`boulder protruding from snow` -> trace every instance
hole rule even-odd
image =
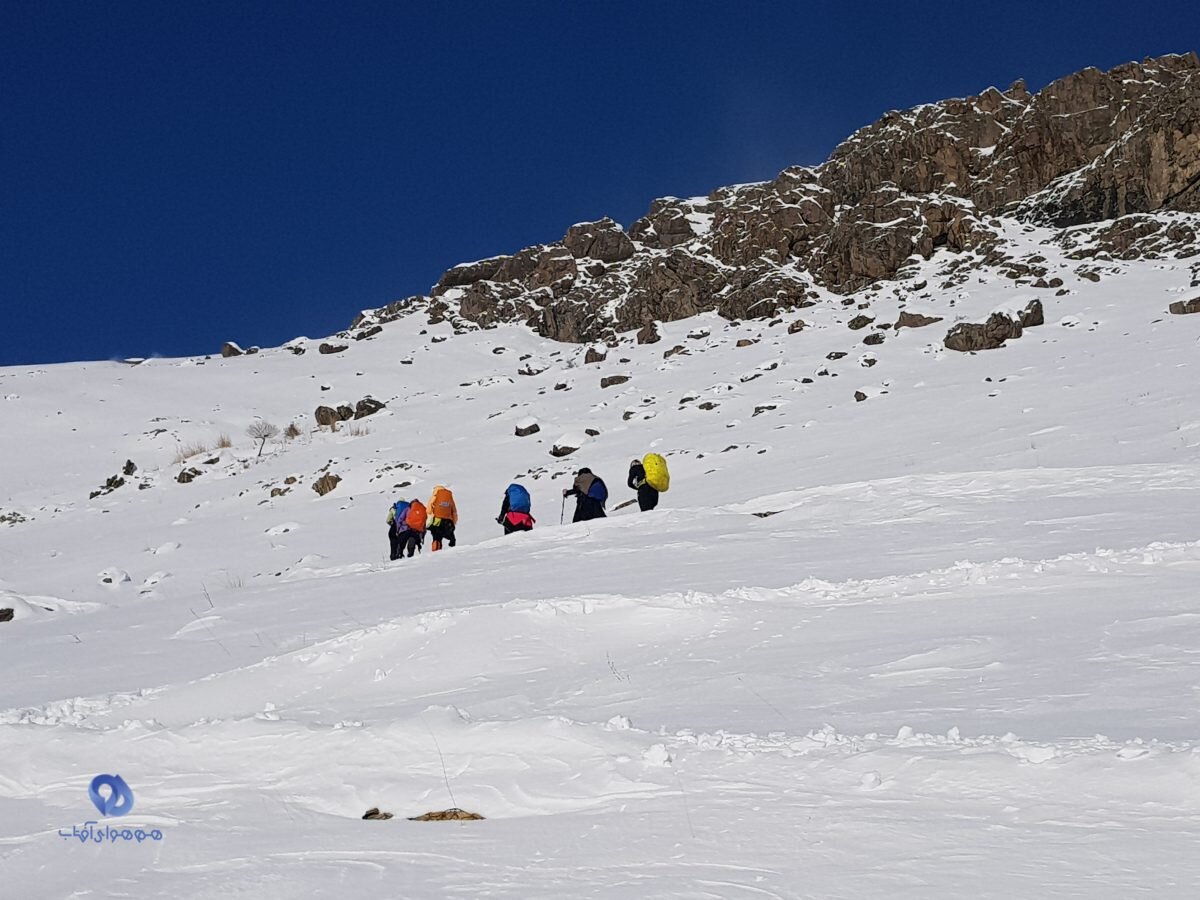
[[[1169,312],[1176,315],[1195,314],[1200,313],[1200,296],[1186,301],[1180,301],[1174,302],[1169,305]]]
[[[1034,299],[1028,303],[1024,309],[993,312],[984,323],[960,323],[952,327],[944,339],[944,347],[960,352],[969,352],[1000,348],[1007,340],[1021,337],[1024,327],[1033,327],[1044,323],[1044,312],[1040,300]]]
[[[515,427],[515,436],[520,437],[532,436],[540,431],[540,426],[535,418],[527,417],[516,422]]]
[[[903,327],[916,328],[925,327],[943,321],[943,317],[929,316],[922,314],[905,311],[900,313],[894,327],[897,331]]]
[[[353,418],[358,419],[364,418],[386,408],[386,404],[371,397],[365,397],[356,404],[354,411]]]
[[[333,491],[337,487],[341,480],[340,476],[330,473],[326,473],[317,480],[312,486],[313,490],[317,492],[321,497]]]
[[[239,345],[233,342],[225,342],[221,350],[221,357],[226,358],[235,357],[243,355],[245,352]]]

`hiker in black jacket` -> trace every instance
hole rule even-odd
[[[631,462],[627,482],[628,487],[637,491],[637,497],[640,510],[645,511],[654,509],[659,501],[659,491],[652,487],[647,480],[643,463],[639,460],[635,459]]]
[[[602,479],[598,478],[587,468],[583,468],[578,471],[572,489],[564,489],[563,496],[575,496],[577,505],[572,521],[577,522],[606,517],[604,506],[607,499],[607,489]]]

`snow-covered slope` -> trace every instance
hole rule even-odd
[[[631,333],[599,363],[515,325],[465,333],[411,314],[329,356],[305,339],[251,356],[1,369],[0,607],[15,611],[0,627],[0,871],[12,896],[775,897],[1191,897],[1200,880],[1196,648],[1200,643],[1200,411],[1195,398],[1200,316],[1166,315],[1167,304],[1195,293],[1187,261],[1092,261],[1086,273],[1039,229],[1003,226],[1021,254],[1039,254],[1067,293],[1032,290],[985,268],[948,287],[945,255],[909,266],[902,280],[868,292],[875,323],[894,321],[902,308],[945,319],[927,328],[849,330],[863,295],[832,297],[781,321],[732,324],[714,315],[660,325],[662,342],[637,346]],[[458,548],[388,563],[384,518],[392,499],[428,496],[437,482],[454,489],[462,516]],[[94,812],[86,791],[96,773],[120,773],[136,794],[134,812],[101,825],[161,830],[162,840],[101,845],[71,836]],[[942,348],[946,327],[1024,305],[1037,295],[1047,320],[1000,349],[964,355]],[[655,513],[620,508],[628,460],[652,449],[668,456],[673,486]],[[584,464],[608,481],[610,519],[560,527],[561,490]],[[504,487],[516,477],[530,486],[538,528],[505,538],[494,521]],[[387,409],[332,430],[316,428],[312,410],[372,396]],[[269,442],[260,458],[245,429],[257,416],[302,434]],[[412,823],[403,818],[456,805],[483,814],[484,822]],[[584,445],[564,459],[549,453],[562,435]],[[342,479],[323,497],[310,487],[324,473]],[[372,805],[397,814],[392,821],[360,820]],[[541,431],[517,438],[515,424],[533,417]]]

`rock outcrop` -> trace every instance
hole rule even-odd
[[[844,295],[897,276],[908,264],[940,252],[962,254],[962,266],[1005,265],[1010,275],[1053,288],[1046,272],[1008,259],[997,216],[1062,229],[1117,220],[1086,237],[1085,255],[1106,241],[1124,255],[1197,244],[1197,222],[1183,219],[1165,224],[1147,214],[1200,212],[1200,58],[1190,53],[1124,64],[1106,72],[1091,68],[1066,76],[1033,93],[1019,80],[1003,91],[991,87],[977,95],[887,113],[840,144],[822,166],[787,168],[771,181],[717,189],[703,198],[661,198],[626,231],[609,218],[570,226],[562,240],[454,267],[443,274],[429,297],[410,298],[358,316],[354,327],[371,328],[411,311],[428,311],[430,324],[449,321],[458,329],[522,321],[545,337],[563,341],[611,343],[616,333],[641,330],[645,341],[652,326],[713,310],[730,319],[769,317],[810,305],[824,295],[816,287]],[[994,342],[1006,327],[997,321],[984,336],[960,338],[971,345]],[[1063,242],[1082,240],[1073,232],[1062,231]],[[920,327],[916,319],[897,323],[897,327]]]

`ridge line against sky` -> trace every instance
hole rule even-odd
[[[449,266],[560,238],[570,224],[609,215],[627,227],[657,196],[694,196],[724,185],[768,179],[790,164],[820,164],[839,141],[885,112],[1027,80],[1031,90],[1088,65],[1106,69],[1125,61],[1196,49],[1180,43],[1200,33],[1200,14],[1191,3],[1157,3],[1152,12],[1099,2],[1082,12],[1062,4],[1010,3],[1002,9],[923,17],[887,4],[610,3],[591,7],[547,2],[482,5],[450,2],[431,9],[373,2],[236,4],[222,1],[193,7],[136,2],[111,6],[51,3],[7,5],[0,15],[0,163],[8,176],[0,197],[0,293],[8,327],[0,349],[0,365],[216,352],[224,339],[265,346],[346,328],[356,311],[427,290]]]

